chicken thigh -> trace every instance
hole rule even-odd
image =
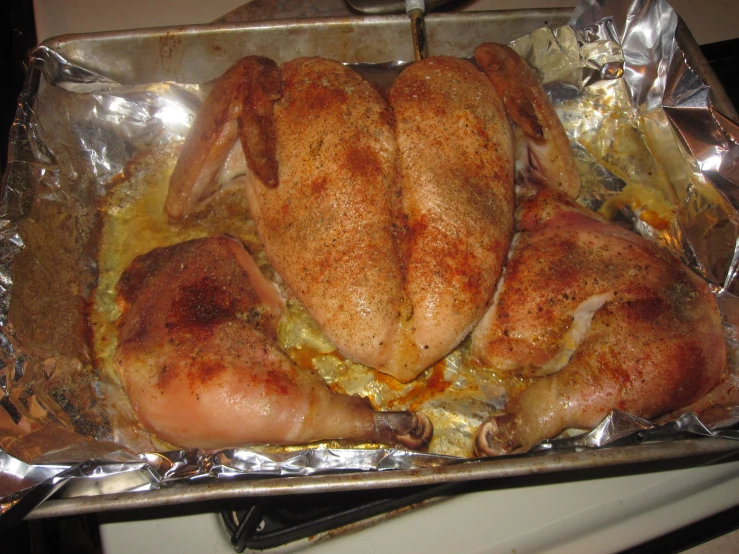
[[[546,190],[522,204],[518,217],[518,235],[493,305],[472,335],[471,354],[489,366],[540,378],[522,392],[509,399],[506,415],[494,417],[480,427],[476,448],[484,454],[501,454],[557,435],[566,428],[591,428],[615,408],[649,419],[687,405],[710,390],[718,382],[727,361],[720,313],[707,284],[678,260],[640,236],[603,220],[556,191]]]
[[[366,399],[332,392],[318,376],[296,367],[276,346],[276,325],[284,305],[276,286],[265,278],[247,251],[237,242],[228,238],[199,239],[157,249],[135,259],[122,276],[116,288],[122,313],[118,321],[118,346],[113,360],[140,422],[163,439],[180,446],[210,449],[241,446],[250,443],[297,444],[324,439],[343,439],[401,444],[415,449],[427,446],[432,430],[428,418],[409,412],[375,412]]]

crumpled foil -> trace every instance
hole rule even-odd
[[[101,272],[95,247],[100,233],[97,207],[122,180],[135,181],[133,173],[162,170],[145,152],[167,152],[170,144],[182,141],[206,88],[175,83],[123,85],[68,62],[47,47],[32,52],[30,70],[11,135],[9,162],[3,185],[0,249],[0,512],[5,519],[20,517],[62,487],[66,497],[157,489],[175,481],[216,479],[247,475],[305,475],[335,471],[376,471],[426,468],[466,462],[464,458],[437,453],[425,454],[376,447],[352,448],[332,443],[310,448],[255,448],[208,453],[196,450],[171,451],[141,430],[115,376],[100,369],[86,345],[90,302]],[[654,423],[615,410],[593,431],[545,441],[531,450],[595,448],[616,443],[676,440],[689,434],[739,439],[739,407],[717,405],[728,401],[739,402],[738,310],[734,279],[739,263],[737,125],[713,107],[708,86],[693,71],[676,41],[677,16],[664,1],[587,0],[575,10],[570,27],[537,30],[511,44],[538,71],[569,134],[583,180],[582,204],[627,225],[671,251],[706,279],[715,293],[725,318],[730,371],[716,393]],[[471,433],[470,422],[480,423],[479,408],[499,409],[505,399],[492,393],[489,398],[443,402],[415,406],[422,410],[457,410],[465,416],[440,435]],[[348,393],[365,393],[371,378],[357,367],[354,379],[341,382],[329,352],[318,371]],[[404,65],[393,63],[356,68],[371,81],[385,86]],[[284,347],[322,338],[288,335],[281,338]],[[459,377],[458,354],[452,353],[445,366]],[[386,394],[372,383],[374,394]]]

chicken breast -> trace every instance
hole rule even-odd
[[[406,382],[454,349],[479,320],[491,301],[513,230],[513,150],[511,129],[502,104],[486,77],[469,62],[451,57],[434,57],[412,64],[397,78],[390,92],[390,102],[396,121],[396,134],[399,148],[403,214],[405,218],[403,244],[404,293],[411,310],[410,320],[401,320],[400,338],[390,365],[378,368]]]
[[[506,415],[495,417],[481,427],[477,446],[482,453],[496,454],[531,445],[557,435],[566,428],[592,428],[612,410],[617,409],[649,419],[687,405],[710,390],[718,381],[727,361],[720,313],[707,284],[678,260],[640,236],[602,220],[556,191],[546,190],[522,205],[518,218],[519,232],[494,304],[472,334],[471,354],[488,366],[541,377],[521,393],[509,400]]]
[[[171,181],[165,210],[175,219],[199,209],[218,186],[214,168],[220,162],[231,176],[241,159],[251,211],[267,255],[293,295],[301,300],[328,338],[348,357],[407,382],[452,350],[469,332],[489,305],[511,234],[513,214],[513,161],[511,129],[501,103],[487,78],[469,62],[443,57],[418,62],[402,73],[390,92],[390,105],[382,94],[352,70],[332,60],[302,57],[278,67],[262,58],[252,57],[239,61],[216,84],[195,121]],[[244,156],[234,156],[226,142],[234,143],[238,129]]]
[[[428,418],[408,412],[375,412],[366,399],[333,393],[318,376],[298,368],[276,347],[276,326],[284,303],[274,283],[267,280],[242,246],[230,238],[210,238],[190,241],[153,251],[134,260],[117,284],[118,301],[122,311],[118,324],[118,346],[113,359],[140,422],[163,439],[180,446],[208,449],[235,447],[251,443],[298,444],[324,439],[344,439],[402,444],[412,448],[427,446],[432,430]]]
[[[403,302],[403,278],[396,239],[399,190],[397,179],[398,158],[391,111],[379,92],[352,70],[335,61],[318,58],[298,58],[279,67],[270,59],[253,56],[238,61],[216,82],[194,122],[172,176],[165,211],[176,220],[202,208],[224,182],[224,177],[245,176],[245,187],[257,231],[270,260],[294,296],[301,300],[324,332],[345,355],[370,367],[384,367],[391,358]]]
[[[288,62],[281,67],[283,96],[274,106],[279,187],[269,188],[253,173],[247,181],[247,190],[252,214],[269,259],[291,290],[303,303],[330,340],[345,354],[358,362],[374,367],[383,367],[390,358],[402,301],[402,272],[394,232],[396,225],[393,208],[397,200],[397,151],[392,124],[392,114],[379,92],[357,74],[337,62],[316,58],[305,58]]]

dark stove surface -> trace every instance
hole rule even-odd
[[[231,536],[230,541],[237,553],[246,550],[265,550],[350,525],[379,515],[411,508],[431,499],[452,492],[457,484],[449,483],[444,485],[406,489],[392,489],[381,491],[361,491],[315,495],[303,495],[292,497],[278,497],[262,498],[221,511],[221,517]]]
[[[739,66],[739,39],[732,40],[702,45],[701,49],[713,70],[729,96],[735,108],[739,109],[739,72],[736,71]]]
[[[4,173],[7,157],[7,147],[8,133],[15,114],[16,99],[22,88],[25,75],[25,62],[28,50],[34,46],[36,42],[32,0],[4,0],[0,6],[0,75],[2,75],[2,86],[0,86],[0,175]]]

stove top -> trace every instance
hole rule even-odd
[[[334,534],[366,527],[378,520],[416,508],[443,500],[446,495],[458,494],[462,488],[454,482],[437,486],[375,491],[359,491],[317,495],[302,495],[291,498],[272,497],[240,502],[238,506],[230,506],[220,511],[220,517],[230,537],[230,541],[236,552],[270,549],[323,534]]]

